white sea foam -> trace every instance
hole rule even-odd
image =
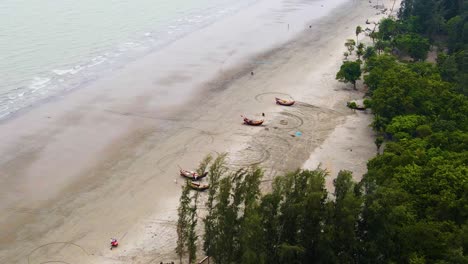
[[[108,59],[103,56],[99,56],[97,57],[96,57],[91,60],[92,62],[88,65],[87,66],[88,68],[93,67],[100,64],[104,63]]]
[[[56,68],[48,68],[42,65],[29,75],[21,76],[16,79],[8,80],[3,82],[4,87],[0,86],[0,92],[4,92],[0,99],[0,107],[7,105],[11,106],[6,110],[0,109],[0,118],[6,116],[5,111],[12,113],[20,109],[31,105],[50,96],[57,95],[64,91],[73,89],[98,78],[104,74],[122,66],[128,62],[166,45],[185,35],[212,23],[232,12],[238,11],[259,0],[246,0],[230,1],[226,0],[221,3],[214,1],[207,6],[202,6],[183,12],[169,20],[153,24],[154,28],[146,28],[130,37],[126,41],[116,38],[120,43],[113,43],[108,46],[87,46],[86,42],[69,43],[68,47],[57,47],[56,54],[65,54],[70,53],[74,56],[56,58],[59,61],[52,61]],[[57,39],[63,38],[63,32],[57,32]],[[129,31],[121,33],[131,35]],[[235,8],[225,8],[230,6],[235,6]],[[64,59],[62,65],[59,60]],[[111,42],[112,37],[107,36]],[[84,51],[89,52],[89,54],[82,53]]]
[[[63,69],[58,69],[52,70],[52,72],[60,76],[68,74],[72,74],[72,75],[77,73],[84,69],[83,68],[81,65],[77,65],[70,69],[66,69],[62,70]]]
[[[46,87],[49,82],[51,81],[51,78],[43,77],[34,77],[31,83],[28,87],[32,90],[35,91],[42,88]]]
[[[0,110],[0,119],[4,118],[11,114],[11,112],[3,112],[3,114]]]

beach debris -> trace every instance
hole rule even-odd
[[[302,136],[302,132],[298,131],[295,133],[295,136],[300,137],[298,136]]]

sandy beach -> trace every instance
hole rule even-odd
[[[326,187],[331,187],[333,178],[340,169],[352,170],[357,181],[365,171],[367,160],[377,153],[370,125],[372,117],[370,113],[354,112],[346,107],[346,101],[363,98],[363,90],[355,91],[352,86],[337,82],[334,77],[343,59],[345,39],[355,38],[355,26],[374,27],[365,23],[366,19],[377,22],[382,15],[367,1],[275,1],[261,1],[248,9],[194,33],[83,88],[62,95],[0,123],[0,211],[0,263],[38,264],[53,261],[60,263],[130,263],[143,264],[176,261],[175,253],[177,205],[182,181],[178,176],[178,166],[193,170],[205,155],[228,152],[231,167],[258,165],[265,168],[264,189],[268,190],[270,181],[276,175],[298,168],[316,168],[319,164],[330,172]],[[243,126],[240,115],[261,119],[263,112],[266,120],[262,127]],[[275,96],[298,101],[294,107],[282,107],[274,103]],[[117,237],[122,243],[117,249],[110,251],[108,245],[110,237]],[[390,9],[394,1],[384,0],[384,5]]]

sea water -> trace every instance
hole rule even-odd
[[[241,10],[256,2],[255,0],[99,0],[1,0],[0,4],[0,119],[4,119],[17,111],[69,90],[75,89],[123,66],[127,63],[164,46],[184,36]]]

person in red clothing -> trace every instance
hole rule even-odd
[[[110,241],[111,245],[111,251],[112,249],[113,248],[118,246],[118,242],[117,239],[113,238],[111,238],[111,243]]]

